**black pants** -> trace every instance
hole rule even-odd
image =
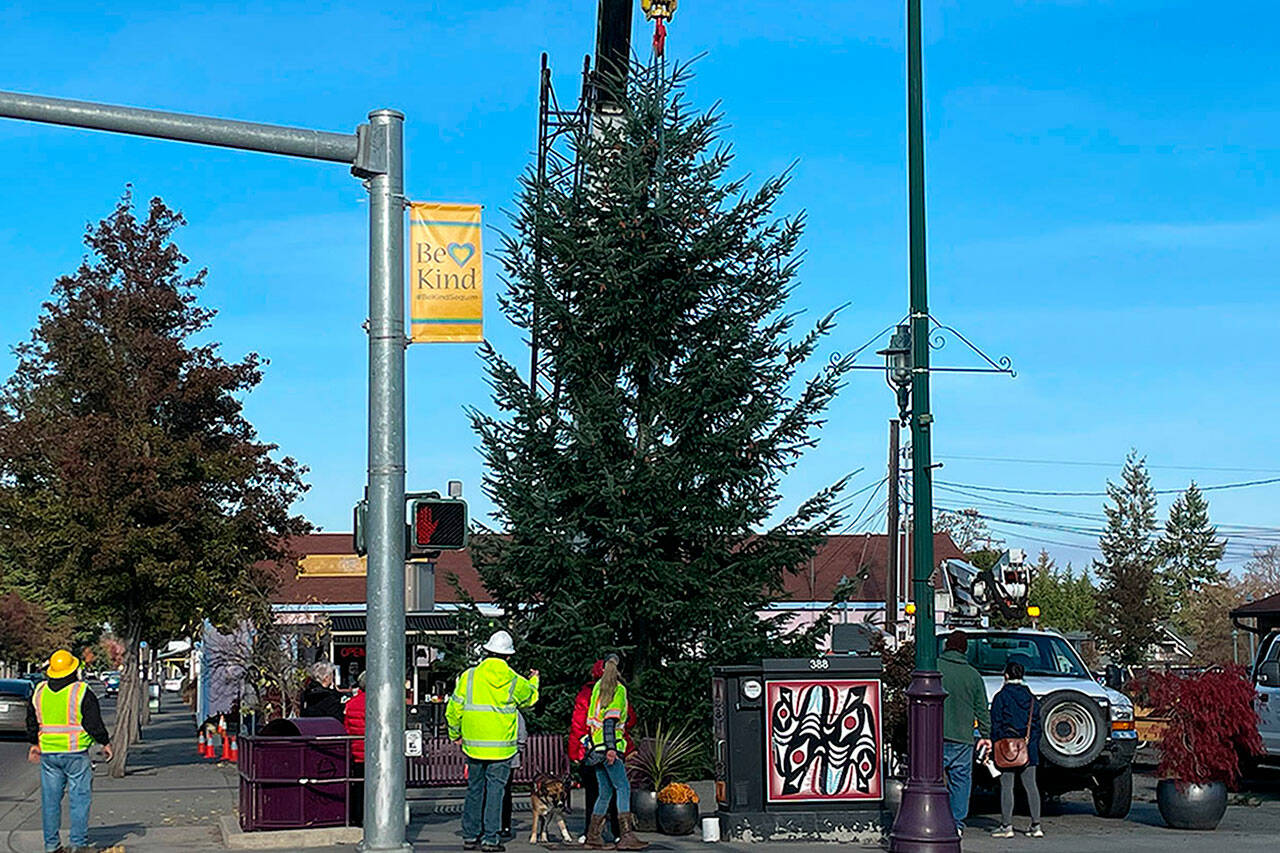
[[[584,790],[584,815],[589,819],[594,805],[599,795],[599,788],[595,768],[581,764],[578,767],[579,780]],[[618,806],[615,798],[610,801],[607,819],[607,826],[616,840],[621,835],[618,814]]]
[[[351,774],[356,780],[349,783],[349,801],[348,805],[350,826],[363,827],[364,796],[365,784],[364,780],[365,772],[365,763],[353,761],[350,766]]]
[[[504,794],[501,824],[503,837],[507,836],[514,837],[511,830],[512,826],[512,814],[513,806],[512,802],[513,794],[513,784],[509,783],[504,790]]]

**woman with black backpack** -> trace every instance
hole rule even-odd
[[[1042,838],[1044,834],[1041,825],[1041,802],[1036,779],[1041,729],[1038,701],[1024,682],[1025,668],[1020,661],[1009,659],[1004,670],[1005,683],[993,699],[991,716],[994,761],[1001,774],[1001,826],[991,834],[996,838],[1011,838],[1015,835],[1012,823],[1015,780],[1021,779],[1030,810],[1031,824],[1026,834],[1033,838]]]

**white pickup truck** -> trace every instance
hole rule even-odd
[[[1022,662],[1026,671],[1025,682],[1040,702],[1042,730],[1040,746],[1041,764],[1037,774],[1041,791],[1050,796],[1076,790],[1090,790],[1097,815],[1118,820],[1128,814],[1132,800],[1132,765],[1138,742],[1132,701],[1113,686],[1098,684],[1069,642],[1055,631],[963,627],[968,639],[966,657],[982,676],[990,701],[1002,686],[1004,665],[1011,658]],[[974,770],[978,784],[990,783],[988,774]],[[938,638],[940,651],[947,634],[941,633]]]
[[[1280,631],[1272,631],[1262,638],[1252,672],[1252,678],[1256,689],[1255,706],[1258,718],[1258,727],[1266,754],[1266,760],[1280,761]]]

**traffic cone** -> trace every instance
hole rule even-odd
[[[198,740],[197,742],[198,746],[197,750],[200,757],[205,757],[205,736],[203,727],[200,727],[198,734]]]
[[[229,755],[232,762],[238,763],[238,747],[236,738],[233,734],[230,739],[230,748]]]
[[[225,761],[230,759],[229,741],[227,735],[223,733],[222,738],[221,753],[218,759]]]
[[[206,738],[204,757],[207,759],[212,759],[216,757],[213,732],[211,730]]]

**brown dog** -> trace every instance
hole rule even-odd
[[[534,781],[531,794],[532,820],[531,844],[548,841],[547,825],[554,820],[564,842],[569,843],[573,841],[565,824],[564,815],[570,813],[570,784],[564,780],[548,774],[540,774]]]

